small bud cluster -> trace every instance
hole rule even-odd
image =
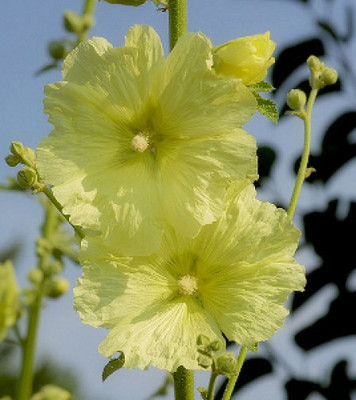
[[[17,166],[19,164],[23,164],[24,166],[17,174],[17,182],[21,188],[26,189],[30,188],[34,190],[35,193],[40,191],[43,187],[43,183],[41,181],[35,166],[35,153],[33,149],[25,146],[20,142],[14,141],[11,143],[10,150],[11,154],[8,155],[5,159],[6,163],[11,167]]]
[[[221,344],[217,341],[216,340],[211,342],[209,338],[203,335],[200,335],[197,340],[198,350],[199,355],[198,358],[198,364],[203,368],[209,369],[214,363],[214,361],[215,353],[219,351],[221,347]]]
[[[325,86],[335,84],[338,78],[337,72],[334,68],[327,67],[315,56],[310,56],[307,60],[307,64],[309,68],[310,72],[309,82],[312,89],[318,90],[324,88]],[[304,91],[297,89],[292,89],[288,94],[286,99],[287,101],[287,105],[294,111],[289,111],[289,113],[297,116],[304,119],[306,115],[305,110],[305,106],[307,102],[307,97]]]
[[[311,75],[309,79],[310,86],[314,89],[321,89],[328,85],[331,85],[336,83],[338,79],[338,75],[337,71],[333,68],[329,67],[325,67],[324,63],[323,63],[315,56],[311,56],[307,59],[307,63],[309,67]]]

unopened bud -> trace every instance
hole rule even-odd
[[[11,167],[13,167],[21,163],[21,159],[18,156],[11,154],[5,158],[6,163]]]
[[[304,108],[306,101],[307,98],[305,92],[299,89],[293,89],[288,93],[287,98],[287,103],[290,108],[294,110],[300,110]]]
[[[61,277],[54,277],[52,278],[46,282],[45,288],[45,292],[47,296],[53,298],[57,298],[68,291],[69,287],[69,282],[65,279]]]
[[[210,368],[212,364],[213,361],[211,357],[207,356],[208,355],[199,354],[197,358],[198,365],[203,368],[206,369]]]
[[[216,361],[216,372],[222,375],[224,375],[228,377],[236,374],[237,372],[238,367],[238,363],[234,353],[230,352],[225,352],[225,353],[218,357]]]
[[[10,148],[10,150],[14,158],[10,158],[10,162],[15,162],[15,158],[17,161],[17,163],[22,163],[26,165],[30,166],[34,165],[35,159],[35,154],[33,149],[28,147],[26,147],[20,142],[16,141],[12,141]]]
[[[308,57],[307,61],[307,65],[308,65],[311,72],[313,74],[320,72],[321,72],[324,67],[324,65],[319,59],[319,58],[313,55],[312,55]]]
[[[335,84],[338,79],[338,75],[337,71],[333,68],[327,67],[322,71],[320,78],[322,82],[326,85],[330,85]]]
[[[30,167],[25,166],[23,169],[18,172],[17,177],[18,184],[23,188],[32,188],[36,185],[37,181],[37,174],[36,170]]]
[[[65,11],[63,15],[63,21],[65,29],[69,32],[75,33],[79,33],[83,31],[84,24],[83,23],[83,17],[72,11]]]
[[[42,282],[44,274],[42,273],[44,272],[37,268],[34,268],[27,273],[27,277],[29,281],[35,285],[36,285]]]
[[[56,60],[60,60],[64,58],[66,54],[66,50],[64,45],[60,42],[56,41],[50,41],[48,45],[48,52],[51,57]]]

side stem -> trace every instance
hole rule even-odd
[[[238,366],[236,374],[230,378],[224,392],[222,400],[230,400],[233,393],[234,388],[240,373],[242,367],[245,360],[248,349],[244,346],[242,346],[239,353],[238,360]]]
[[[27,332],[25,340],[22,341],[22,367],[19,384],[18,400],[29,400],[31,396],[33,383],[34,371],[34,363],[36,344],[36,340],[42,304],[43,292],[43,285],[40,285],[35,293],[35,297],[28,309],[29,314]],[[47,203],[45,219],[42,231],[43,238],[49,238],[56,224],[56,211],[52,204]],[[38,269],[43,270],[47,263],[49,255],[45,254],[46,255],[39,255],[38,264]]]
[[[300,165],[298,172],[296,181],[295,185],[289,206],[287,212],[291,219],[293,218],[298,200],[305,177],[310,153],[311,133],[311,115],[313,107],[319,89],[312,89],[308,100],[305,114],[302,118],[304,122],[304,145],[303,152]]]

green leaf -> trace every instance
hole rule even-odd
[[[277,123],[279,118],[279,115],[278,110],[276,105],[272,100],[263,98],[256,92],[252,92],[254,95],[257,101],[257,108],[260,113],[270,119],[272,122]]]
[[[249,89],[250,89],[255,92],[270,92],[276,89],[270,83],[265,81],[262,81],[256,84],[248,85]]]
[[[119,358],[113,359],[110,360],[106,365],[103,370],[102,375],[102,380],[103,382],[113,373],[117,370],[123,367],[125,360],[124,354],[122,353]]]

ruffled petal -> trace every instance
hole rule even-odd
[[[125,321],[112,330],[104,341],[99,347],[99,352],[106,357],[110,357],[117,351],[125,353],[125,367],[147,369],[150,365],[173,372],[181,365],[188,369],[203,369],[198,365],[197,338],[203,334],[212,341],[217,340],[221,343],[222,350],[225,344],[224,340],[217,325],[208,313],[204,311],[196,301],[189,296],[181,299],[154,306],[129,322]]]

